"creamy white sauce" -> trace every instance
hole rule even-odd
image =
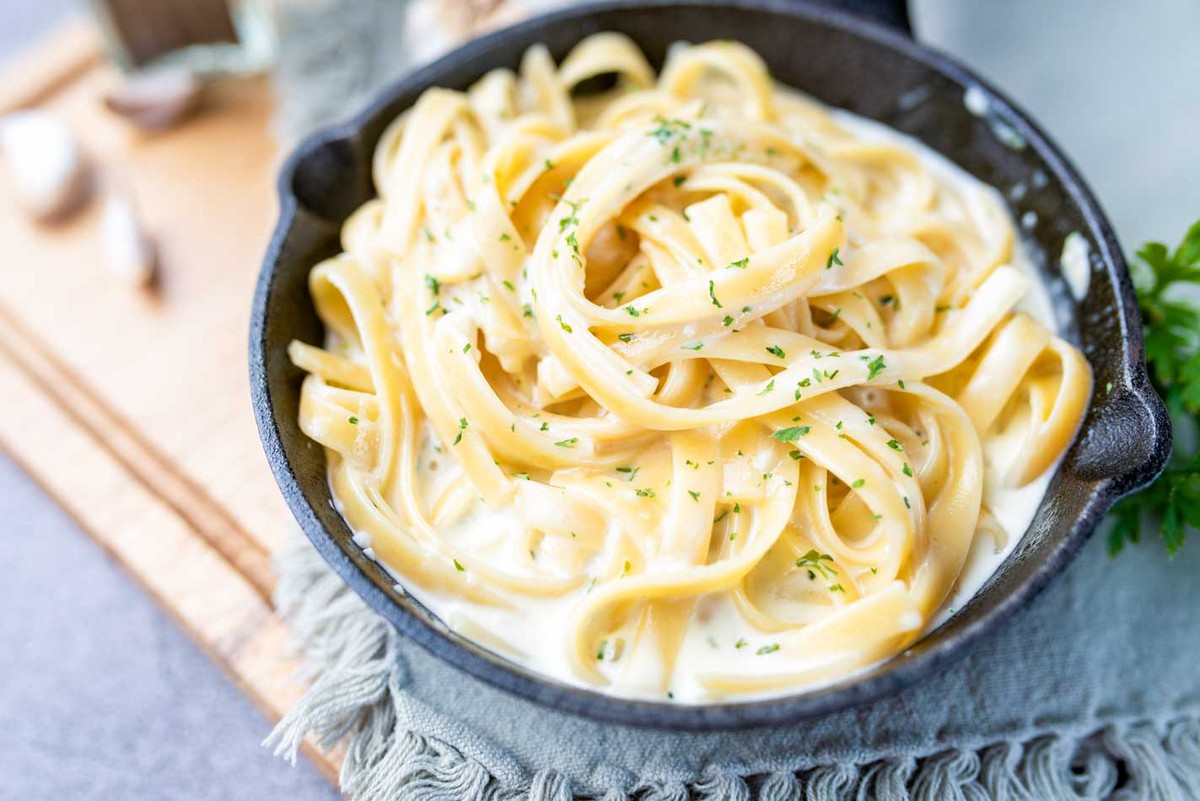
[[[1003,145],[1013,150],[1022,150],[1026,145],[1025,140],[1017,130],[993,112],[988,96],[981,87],[973,85],[964,92],[963,103],[968,112],[975,116],[986,120],[991,128],[994,135]]]
[[[933,87],[927,84],[923,84],[901,95],[897,100],[897,107],[903,111],[908,111],[914,109],[930,98],[934,93]]]
[[[1060,259],[1062,272],[1076,300],[1080,300],[1087,295],[1090,283],[1090,246],[1088,240],[1081,234],[1077,232],[1071,232],[1065,239]]]
[[[990,104],[987,95],[980,87],[972,85],[964,92],[963,103],[965,108],[973,115],[981,118],[986,116],[990,108]]]
[[[404,577],[384,565],[398,580],[397,590],[409,592],[456,631],[509,658],[565,683],[581,685],[568,661],[568,650],[561,638],[576,601],[588,591],[587,585],[549,600],[512,596],[512,608],[471,603],[454,596],[405,583]],[[568,564],[550,535],[530,542],[512,509],[490,509],[474,497],[441,530],[446,539],[498,569],[549,576],[574,574],[578,565]],[[730,659],[772,644],[772,634],[755,633],[726,596],[710,596],[699,599],[677,660],[688,669],[676,671],[669,696],[679,703],[704,703],[712,700],[693,678],[698,671],[727,664]],[[952,593],[925,631],[934,629],[960,609],[983,586],[1024,535],[1042,499],[1053,470],[1019,490],[1004,487],[994,468],[987,469],[982,500],[1008,535],[1001,544],[984,535],[977,537]],[[999,210],[1005,208],[998,194],[919,141],[873,121],[835,109],[836,121],[863,139],[898,143],[915,152],[929,171],[975,202],[970,204],[970,214],[989,214],[982,198],[993,195]],[[617,695],[661,698],[661,666],[631,659],[625,642],[604,642],[604,660],[618,664],[612,689]],[[1029,277],[1029,288],[1018,307],[1052,332],[1058,329],[1047,290],[1018,238],[1011,263]],[[453,478],[448,454],[427,429],[419,461],[422,489],[429,490]],[[354,541],[371,555],[369,537],[358,534]],[[761,693],[766,696],[794,693],[794,689]],[[770,660],[761,660],[764,673],[771,670]],[[1086,265],[1086,241],[1082,259]]]

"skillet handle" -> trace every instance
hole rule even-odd
[[[1110,390],[1099,390],[1071,458],[1073,470],[1083,478],[1112,481],[1109,491],[1113,501],[1144,488],[1156,478],[1165,466],[1172,449],[1172,425],[1166,406],[1151,385],[1143,369],[1138,366],[1127,385],[1114,387]]]
[[[908,8],[907,0],[809,0],[815,4],[845,11],[882,23],[911,37],[913,33]]]

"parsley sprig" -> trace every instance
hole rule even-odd
[[[1113,524],[1108,536],[1109,549],[1115,556],[1129,543],[1139,543],[1142,534],[1160,521],[1159,531],[1170,556],[1182,548],[1188,529],[1200,529],[1200,452],[1195,443],[1200,424],[1200,299],[1200,220],[1189,229],[1181,244],[1172,252],[1163,243],[1146,243],[1136,255],[1142,264],[1133,273],[1143,320],[1145,351],[1150,381],[1165,401],[1177,436],[1176,448],[1164,472],[1146,489],[1120,502],[1112,511]]]

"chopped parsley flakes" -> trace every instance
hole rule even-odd
[[[718,308],[722,308],[723,307],[721,303],[718,299],[715,293],[715,286],[713,280],[709,280],[708,285],[709,296],[713,305]]]
[[[818,552],[814,549],[811,549],[795,561],[796,567],[805,569],[810,580],[814,580],[818,575],[827,579],[838,574],[836,569],[831,565],[833,558],[831,554]]]
[[[883,355],[879,355],[868,362],[868,375],[867,380],[873,380],[882,372],[886,369],[886,364]]]
[[[775,431],[771,436],[775,439],[782,442],[794,442],[806,435],[810,432],[812,426],[794,426]]]

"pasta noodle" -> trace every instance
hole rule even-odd
[[[1021,309],[1031,289],[1008,214],[994,192],[902,137],[871,134],[870,125],[775,84],[756,53],[731,41],[676,47],[658,76],[626,37],[603,32],[586,38],[557,67],[544,47],[530,48],[517,71],[493,70],[465,93],[431,88],[383,133],[372,165],[378,195],[345,221],[341,253],[311,270],[310,293],[329,336],[323,348],[293,342],[290,357],[305,372],[299,423],[326,450],[333,494],[356,539],[461,633],[548,674],[618,694],[697,701],[751,693],[780,693],[836,678],[897,653],[923,633],[953,592],[974,547],[1002,549],[1022,534],[1005,523],[1004,488],[1044,488],[1044,476],[1071,442],[1091,397],[1091,370],[1079,351]]]

